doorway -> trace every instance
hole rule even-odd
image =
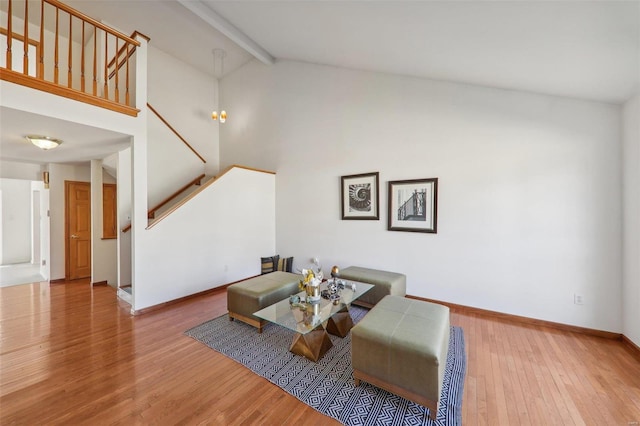
[[[65,181],[65,276],[67,280],[73,280],[83,278],[91,277],[91,186],[90,182]]]

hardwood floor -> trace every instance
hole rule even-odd
[[[337,424],[228,358],[183,335],[185,330],[226,312],[226,295],[224,291],[194,298],[136,317],[130,317],[128,305],[118,301],[114,290],[108,286],[90,287],[87,281],[62,284],[35,284],[0,288],[0,425],[74,424]],[[534,326],[524,326],[499,319],[452,312],[452,324],[464,328],[468,358],[468,365],[463,401],[463,425],[572,424],[603,425],[633,425],[640,421],[640,360],[621,342]]]

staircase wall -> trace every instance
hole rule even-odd
[[[260,257],[275,254],[275,175],[241,168],[233,168],[155,226],[136,235],[136,243],[134,247],[135,273],[133,292],[133,307],[136,311],[243,279],[260,273]]]

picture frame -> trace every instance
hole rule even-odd
[[[437,210],[438,188],[438,178],[429,178],[425,179],[421,179],[394,181],[388,181],[388,230],[393,231],[398,231],[432,233],[437,233]]]
[[[379,220],[379,172],[341,176],[341,216],[342,220]]]

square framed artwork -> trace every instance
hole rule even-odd
[[[397,181],[388,181],[388,230],[395,231],[399,231],[433,233],[437,233],[437,209],[438,187],[438,178],[430,178],[426,179],[421,179]]]
[[[379,220],[379,172],[351,175],[341,177],[341,211],[343,220]]]

